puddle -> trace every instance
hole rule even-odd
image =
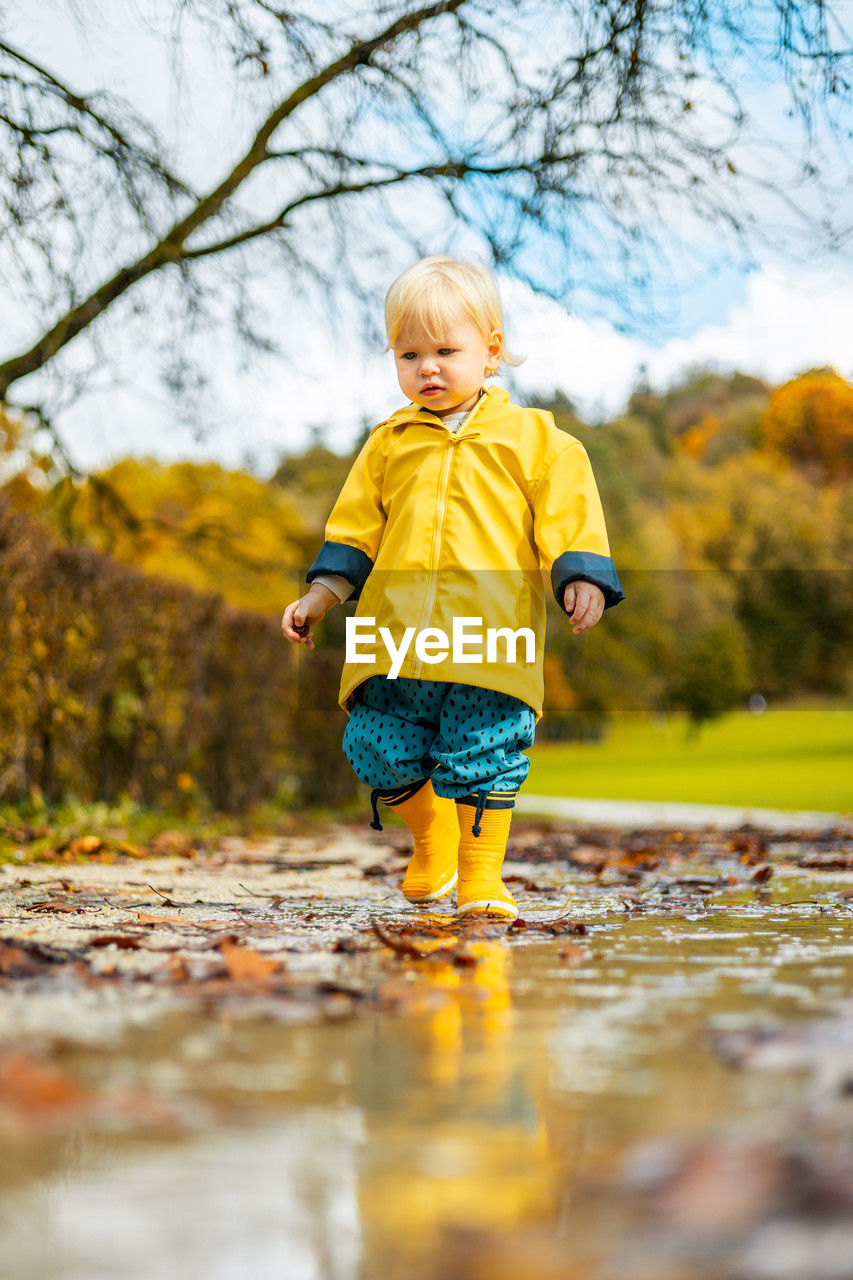
[[[381,951],[346,957],[348,972],[380,992],[367,1013],[300,1025],[250,1008],[171,1013],[96,1051],[57,1041],[49,1063],[96,1105],[69,1112],[68,1122],[20,1128],[0,1120],[0,1277],[9,1280],[381,1280],[591,1280],[843,1280],[853,1258],[853,1004],[851,911],[836,896],[852,884],[848,876],[779,874],[765,891],[718,887],[697,902],[668,907],[664,884],[644,892],[579,885],[571,910],[588,928],[579,938],[528,933],[473,942],[474,959],[461,965],[438,954],[419,961]]]

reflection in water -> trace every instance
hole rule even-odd
[[[421,961],[374,953],[363,960],[395,1011],[302,1027],[214,1014],[172,1019],[131,1037],[110,1053],[63,1052],[63,1068],[87,1085],[110,1069],[115,1086],[168,1095],[184,1119],[166,1138],[123,1131],[115,1116],[38,1140],[3,1129],[0,1097],[0,1275],[5,1280],[198,1280],[516,1280],[611,1280],[720,1280],[840,1280],[853,1250],[845,1207],[851,1203],[842,1150],[850,1142],[849,1041],[838,1038],[853,967],[848,920],[830,910],[801,904],[810,886],[791,881],[790,902],[721,896],[698,916],[625,912],[617,899],[589,904],[583,947],[562,948],[560,941],[468,939],[456,956],[440,948]]]
[[[382,1114],[375,1136],[369,1132],[361,1166],[359,1201],[368,1255],[381,1258],[387,1279],[414,1276],[446,1232],[507,1230],[519,1223],[552,1217],[556,1208],[555,1167],[549,1151],[541,1105],[543,1056],[520,1053],[515,1043],[509,978],[512,955],[505,941],[471,942],[465,952],[471,963],[460,968],[439,955],[419,967],[418,978],[429,1009],[410,1023],[405,1062],[391,1114]]]

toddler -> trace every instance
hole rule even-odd
[[[504,347],[502,311],[495,281],[485,267],[434,255],[415,264],[393,283],[386,298],[387,335],[401,389],[411,403],[374,428],[359,454],[328,519],[325,543],[307,575],[309,591],[286,608],[281,626],[286,639],[313,648],[313,627],[336,602],[357,598],[358,643],[348,644],[339,697],[349,716],[343,739],[344,752],[359,778],[372,787],[373,826],[380,830],[379,801],[394,808],[411,831],[415,845],[401,889],[410,903],[432,903],[457,886],[457,913],[515,919],[517,907],[500,876],[515,797],[527,774],[535,724],[542,713],[546,578],[577,634],[591,628],[624,595],[609,553],[602,508],[587,455],[579,441],[556,427],[551,413],[516,406],[502,388],[482,385],[505,364],[519,363]],[[385,645],[366,651],[377,632]]]

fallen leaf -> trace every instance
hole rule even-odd
[[[85,910],[83,905],[67,902],[65,899],[55,898],[27,904],[27,910],[57,913],[69,912],[74,913],[79,913]]]
[[[592,856],[580,856],[581,851],[577,851],[574,860],[576,864],[596,878],[602,874],[608,864],[607,858],[600,855],[600,851],[595,850]]]
[[[371,919],[371,925],[375,934],[385,946],[398,954],[406,955],[415,958],[421,959],[432,953],[433,948],[418,947],[406,938],[392,933],[384,929],[376,919]]]
[[[126,841],[116,841],[116,848],[127,856],[139,859],[144,859],[149,856],[148,851],[141,847],[130,843]]]
[[[836,855],[815,855],[797,859],[797,865],[804,868],[829,871],[853,869],[853,853],[843,853]]]
[[[61,846],[60,851],[67,851],[74,857],[84,857],[98,852],[104,848],[104,841],[99,836],[83,836],[70,839],[66,846]]]
[[[88,1103],[89,1095],[62,1070],[44,1063],[24,1052],[12,1052],[0,1059],[0,1096],[4,1109],[26,1114],[30,1119],[53,1119],[65,1113],[78,1111]]]
[[[504,882],[513,884],[526,891],[537,893],[551,893],[556,891],[554,886],[541,885],[531,878],[518,874],[510,874],[503,877]]]
[[[0,941],[0,974],[10,977],[25,977],[34,976],[42,972],[45,967],[45,961],[38,962],[35,957],[22,948],[4,941]]]
[[[265,956],[231,936],[222,940],[219,945],[219,950],[224,960],[229,977],[237,981],[264,981],[283,968],[281,962]]]
[[[740,861],[748,865],[758,862],[765,853],[769,842],[764,836],[753,833],[735,833],[728,842],[728,847],[731,852],[739,853],[741,856]]]
[[[577,921],[562,917],[552,920],[538,920],[532,921],[517,917],[509,926],[509,933],[525,930],[546,933],[553,935],[566,934],[578,936],[586,935],[588,927],[581,921]]]
[[[205,919],[201,920],[194,920],[188,917],[176,914],[168,916],[156,915],[141,911],[136,911],[136,918],[141,923],[150,925],[185,926],[197,929],[222,929],[228,927],[222,920]]]
[[[89,940],[88,945],[92,947],[106,947],[111,945],[123,950],[139,949],[142,941],[138,935],[120,934],[108,934],[96,935]]]
[[[171,856],[194,857],[196,852],[188,836],[184,833],[174,830],[166,830],[159,833],[151,842],[151,850],[159,856]]]
[[[85,953],[81,950],[69,949],[60,949],[44,943],[23,940],[33,931],[29,931],[14,938],[6,938],[0,939],[0,947],[9,947],[23,952],[29,958],[40,962],[42,966],[64,964],[69,961],[83,958]]]

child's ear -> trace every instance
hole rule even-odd
[[[486,372],[488,376],[493,376],[497,374],[503,352],[503,341],[502,334],[494,329],[490,335],[487,350],[487,365]]]

